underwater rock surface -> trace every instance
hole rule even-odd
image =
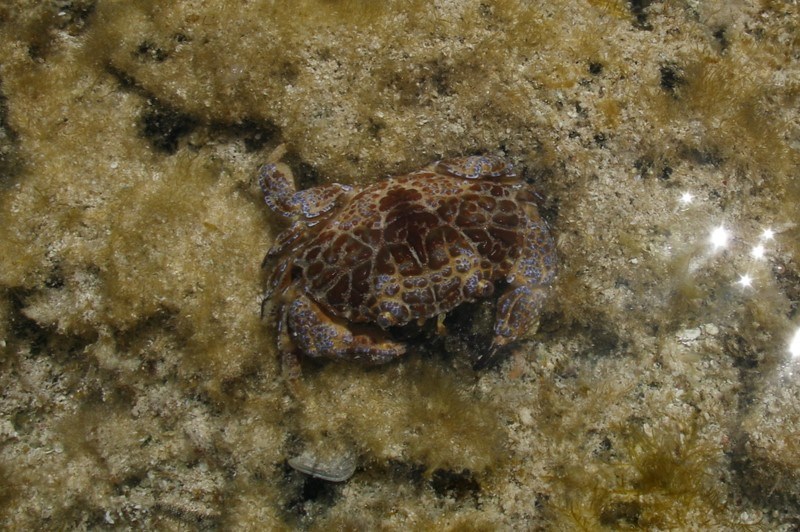
[[[35,3],[13,0],[0,7],[0,520],[2,528],[211,527],[566,529],[785,528],[800,525],[798,428],[800,348],[791,343],[800,324],[800,226],[799,7],[793,3],[759,0],[719,3],[586,0],[543,6],[527,2],[311,0],[281,3],[68,1]],[[340,363],[310,364],[303,372],[309,395],[301,402],[290,398],[281,378],[273,331],[259,319],[259,298],[267,277],[258,265],[282,226],[263,206],[256,181],[258,165],[282,141],[294,150],[286,156],[301,189],[332,182],[363,185],[454,155],[488,153],[504,157],[547,198],[541,210],[556,234],[561,270],[537,333],[496,369],[476,372],[458,355],[484,317],[451,317],[446,329],[462,333],[420,346],[395,363],[375,369]],[[326,449],[335,440],[359,458],[352,478],[334,484],[295,471],[286,462],[307,449]]]

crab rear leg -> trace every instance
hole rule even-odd
[[[286,319],[291,340],[302,353],[308,356],[354,360],[374,364],[385,363],[405,353],[406,349],[405,345],[383,337],[379,332],[356,334],[343,324],[339,323],[324,313],[320,307],[306,296],[302,295],[288,304]]]

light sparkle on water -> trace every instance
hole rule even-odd
[[[724,226],[720,225],[712,230],[710,236],[710,240],[715,250],[726,247],[730,238],[730,233]]]
[[[798,327],[789,345],[789,352],[793,360],[800,358],[800,327]]]
[[[751,253],[752,257],[757,258],[755,259],[760,259],[764,258],[766,250],[765,249],[763,245],[759,244],[752,248]]]

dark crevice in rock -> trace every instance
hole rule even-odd
[[[133,75],[109,64],[107,70],[120,84],[122,89],[136,94],[145,99],[145,105],[140,118],[140,129],[142,136],[148,140],[154,148],[163,153],[171,155],[177,152],[183,139],[202,127],[210,137],[214,137],[220,142],[242,141],[246,151],[258,151],[280,136],[280,128],[271,121],[250,119],[230,123],[204,120],[184,111],[158,97],[142,86]]]

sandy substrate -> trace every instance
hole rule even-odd
[[[0,521],[5,529],[201,528],[410,529],[795,529],[800,521],[800,352],[793,359],[790,342],[800,326],[800,8],[795,2],[764,0],[719,2],[578,0],[570,2],[301,0],[297,2],[142,2],[13,0],[0,7]],[[260,261],[285,223],[266,209],[256,183],[257,168],[280,142],[302,188],[335,181],[359,186],[452,155],[490,153],[506,157],[547,196],[542,210],[557,236],[561,272],[537,332],[496,368],[475,372],[467,359],[429,346],[387,366],[368,368],[342,363],[304,365],[305,397],[291,397],[281,376],[273,328],[258,315],[266,277]],[[329,460],[356,460],[353,478],[337,484],[310,478],[286,465],[303,452]]]

